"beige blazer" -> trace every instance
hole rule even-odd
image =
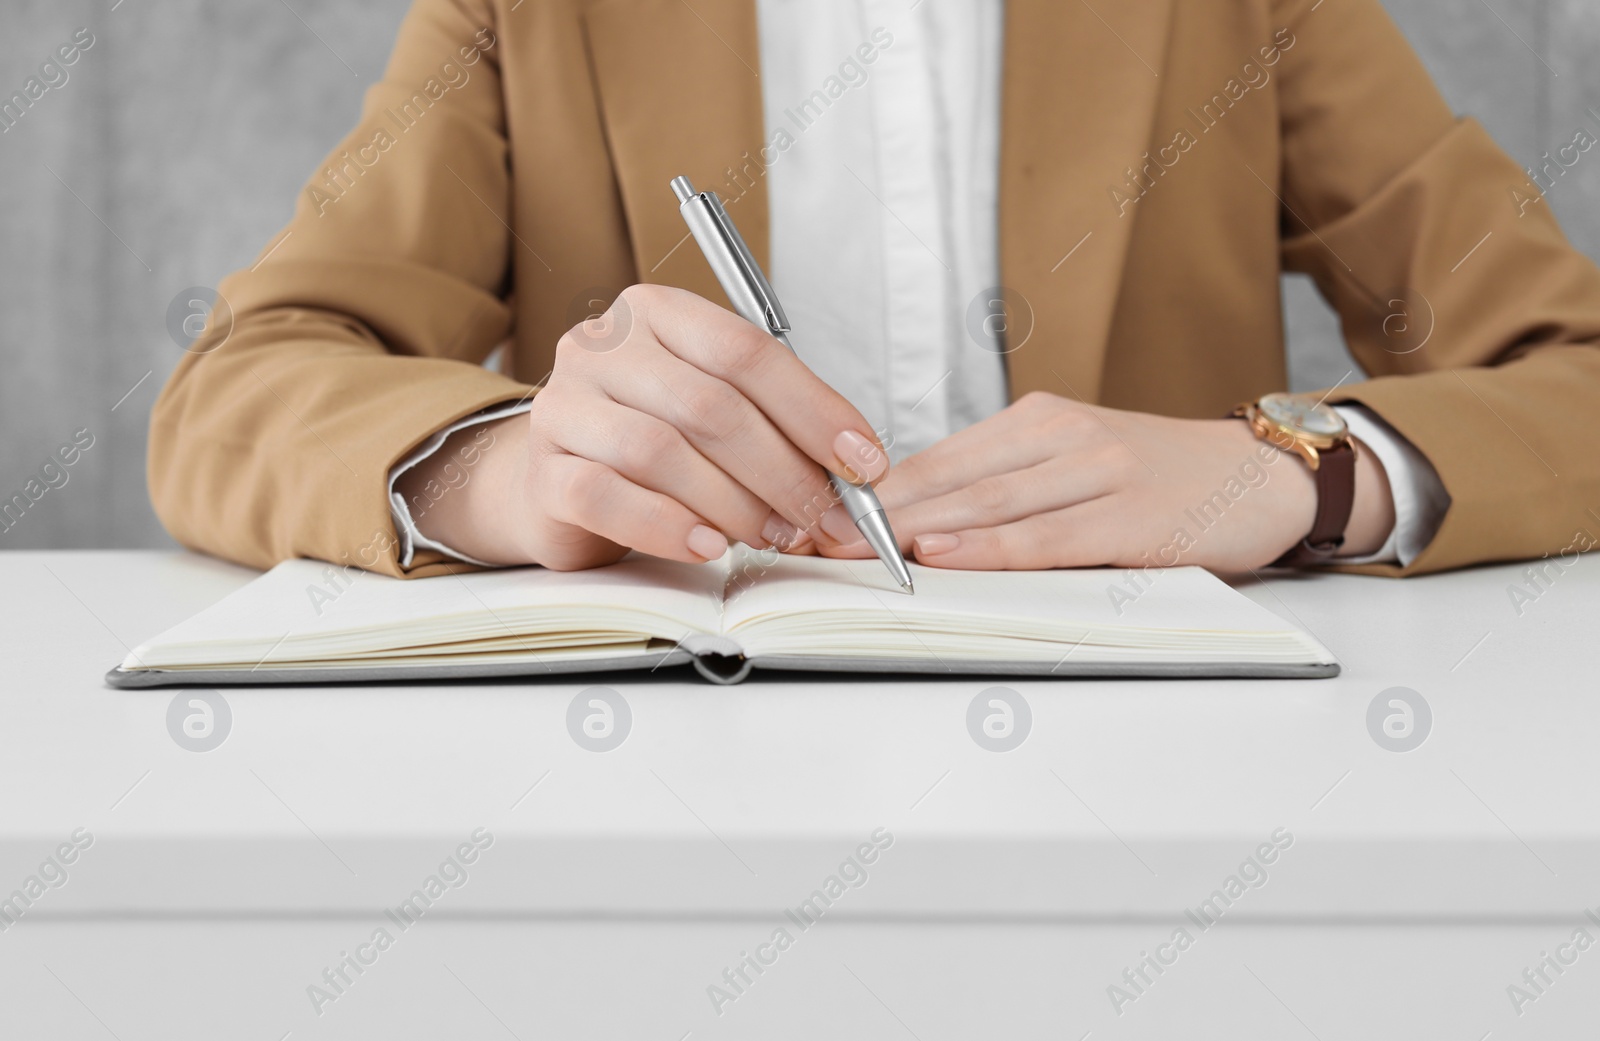
[[[1004,50],[1000,228],[1002,281],[1032,307],[1032,335],[1008,357],[1011,395],[1038,389],[1113,407],[1193,417],[1221,416],[1232,404],[1286,386],[1279,272],[1308,272],[1336,309],[1361,367],[1331,397],[1372,407],[1430,459],[1453,500],[1440,531],[1409,573],[1559,552],[1600,528],[1600,269],[1568,245],[1526,174],[1471,120],[1455,120],[1377,0],[1149,0],[1121,5],[1009,0]],[[149,482],[157,514],[184,545],[259,567],[303,555],[400,574],[385,485],[389,467],[439,427],[489,405],[523,397],[550,371],[555,344],[597,295],[649,280],[725,299],[684,231],[667,185],[680,172],[728,197],[755,253],[765,263],[769,239],[757,28],[751,0],[417,0],[359,125],[310,179],[291,222],[251,268],[222,282],[223,308],[168,382],[152,416]],[[440,573],[440,556],[422,552],[410,575]],[[503,341],[508,376],[479,365]]]

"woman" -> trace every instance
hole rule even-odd
[[[1565,551],[1587,534],[1600,498],[1600,271],[1567,244],[1522,172],[1472,120],[1455,120],[1376,0],[1155,1],[1122,9],[1048,0],[883,5],[873,0],[417,0],[360,124],[309,181],[291,225],[220,289],[225,303],[169,383],[153,415],[149,482],[162,521],[185,544],[258,566],[302,555],[417,576],[472,563],[591,567],[633,549],[690,562],[718,557],[729,539],[842,556],[869,554],[829,495],[823,467],[875,482],[897,534],[921,564],[965,568],[1303,564],[1399,575]],[[804,365],[724,308],[712,274],[686,237],[667,183],[679,173],[720,193],[785,300]],[[1286,399],[1279,273],[1308,272],[1341,316],[1349,347],[1367,373],[1309,400]],[[502,374],[480,364],[502,343]]]

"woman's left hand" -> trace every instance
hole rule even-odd
[[[1240,419],[1190,420],[1101,408],[1038,392],[896,465],[876,487],[901,546],[924,565],[949,568],[1021,570],[1106,565],[1124,567],[1199,565],[1221,571],[1240,571],[1268,565],[1310,532],[1318,500],[1312,472],[1301,459],[1257,439]],[[1358,445],[1356,498],[1343,555],[1372,553],[1384,543],[1394,522],[1388,481],[1374,455]],[[823,552],[830,556],[871,557],[842,506],[835,506],[823,517],[823,528],[846,544]]]

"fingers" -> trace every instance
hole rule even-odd
[[[1004,412],[968,427],[905,459],[875,489],[884,505],[891,509],[964,489],[985,478],[1025,469],[1050,458],[1050,446],[1038,436],[1028,436],[999,421],[1008,414]]]
[[[666,287],[640,286],[627,290],[635,315],[641,314],[661,346],[696,369],[732,386],[809,459],[850,480],[875,481],[887,471],[889,463],[869,423],[846,399],[814,374],[791,352],[766,333],[723,308],[691,293]]]
[[[816,530],[821,518],[837,499],[822,469],[790,440],[762,411],[732,384],[702,371],[665,350],[640,353],[635,363],[607,374],[604,386],[611,399],[627,409],[649,416],[681,433],[683,443],[795,528]],[[680,500],[702,509],[697,495]],[[775,352],[783,349],[768,343]]]
[[[1033,570],[1064,567],[1082,567],[1106,564],[1116,559],[1116,537],[1112,514],[1101,499],[1083,505],[1035,515],[1003,525],[920,535],[913,540],[916,562],[932,567],[969,570]]]
[[[568,456],[594,467],[556,462],[565,495],[550,516],[620,545],[676,559],[703,559],[714,547],[702,531],[698,548],[685,542],[701,523],[724,539],[728,534],[754,545],[803,546],[805,530],[830,543],[819,522],[838,499],[821,468],[854,480],[876,480],[888,469],[888,460],[865,418],[769,335],[718,306],[684,291],[637,285],[625,291],[621,303],[632,313],[622,351],[587,349],[581,337],[569,333],[558,346],[556,372],[541,395],[540,437],[556,458]],[[571,475],[581,469],[593,486],[580,486]],[[638,522],[630,510],[646,510],[646,519]]]
[[[570,454],[601,463],[638,486],[668,496],[706,520],[714,529],[757,547],[775,545],[785,549],[797,542],[798,528],[775,514],[767,504],[695,449],[678,429],[659,419],[596,395],[555,426],[551,436],[556,446]],[[814,474],[817,467],[806,462],[804,469]]]
[[[1032,392],[1000,412],[952,434],[895,466],[894,473],[875,489],[885,506],[892,508],[956,491],[987,477],[1027,468],[1048,459],[1060,451],[1051,438],[1042,435],[1051,421],[1083,409],[1052,395]]]
[[[602,463],[564,453],[553,453],[541,461],[539,479],[545,514],[550,519],[632,549],[658,557],[698,564],[721,557],[727,547],[726,537],[706,524],[702,518],[669,496],[636,485]],[[546,565],[561,570],[560,554],[550,554]]]
[[[902,548],[908,550],[917,535],[999,526],[1033,515],[1085,503],[1112,490],[1110,475],[1094,463],[1075,464],[1059,458],[1015,471],[986,477],[951,492],[890,510],[889,521]],[[853,524],[845,510],[833,510],[823,518],[823,530],[845,546],[855,541]]]

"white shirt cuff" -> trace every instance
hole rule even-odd
[[[1382,547],[1373,554],[1359,557],[1339,557],[1326,562],[1332,564],[1396,563],[1403,567],[1410,564],[1434,538],[1451,503],[1450,497],[1433,466],[1411,443],[1380,417],[1362,405],[1347,402],[1335,407],[1345,421],[1351,434],[1373,452],[1384,468],[1391,491],[1395,516],[1394,526]]]
[[[467,563],[487,567],[495,566],[478,560],[427,537],[417,529],[409,506],[395,488],[398,478],[420,462],[433,456],[451,435],[463,429],[528,411],[532,401],[525,400],[486,409],[462,419],[430,436],[390,470],[387,485],[391,513],[399,541],[399,563],[402,568],[410,567],[416,550],[427,549],[443,553]]]

